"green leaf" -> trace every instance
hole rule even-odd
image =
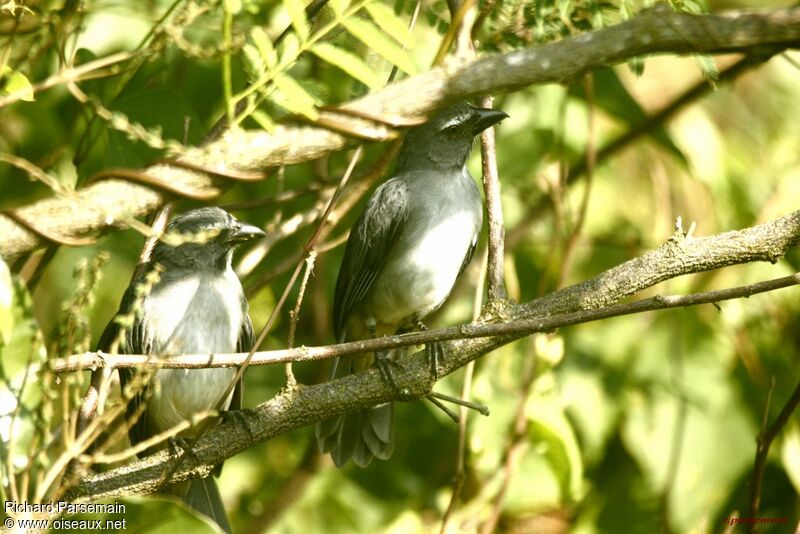
[[[712,56],[705,54],[697,54],[695,57],[705,78],[716,88],[717,83],[719,76],[719,72],[715,61]]]
[[[575,6],[571,0],[561,1],[558,5],[559,17],[561,21],[566,22],[570,21],[571,14],[573,11]]]
[[[269,67],[273,67],[277,64],[278,60],[277,54],[271,40],[266,33],[261,27],[256,26],[251,31],[251,39],[258,50],[262,59],[264,60]]]
[[[326,42],[321,42],[313,46],[310,51],[325,61],[339,68],[371,89],[376,89],[382,87],[382,82],[378,75],[360,58],[350,52]]]
[[[18,276],[12,276],[4,263],[0,262],[0,307],[3,311],[2,334],[0,341],[0,386],[0,442],[5,446],[4,457],[17,468],[27,469],[29,451],[38,428],[43,424],[41,406],[45,392],[45,382],[29,374],[31,364],[43,364],[47,356],[44,347],[42,334],[34,317],[32,297]],[[7,448],[10,432],[14,435],[13,447]]]
[[[3,67],[0,78],[4,83],[0,85],[0,95],[12,94],[17,92],[21,92],[20,100],[31,102],[34,101],[34,94],[32,86],[26,76],[6,65]]]
[[[302,0],[283,0],[283,4],[289,15],[296,33],[302,42],[306,41],[310,32],[309,25],[305,13],[305,7]]]
[[[571,425],[564,412],[559,406],[560,399],[553,396],[543,396],[531,400],[527,408],[530,423],[529,431],[532,443],[544,445],[542,453],[553,468],[554,473],[558,475],[561,492],[567,501],[575,498],[582,493],[584,470],[580,447]]]
[[[796,424],[791,424],[784,432],[783,443],[781,449],[781,453],[784,469],[788,477],[792,483],[796,491],[800,493],[800,427]]]
[[[333,11],[336,16],[341,16],[349,6],[350,4],[349,0],[330,0],[328,4]]]
[[[288,75],[280,73],[275,76],[274,81],[277,91],[272,96],[273,101],[281,107],[290,112],[300,114],[312,120],[318,119],[318,113],[315,107],[319,102],[302,87],[298,82]]]
[[[266,64],[261,55],[257,47],[248,43],[246,43],[242,49],[245,61],[244,67],[251,81],[258,79],[263,74],[266,69]]]
[[[416,74],[417,70],[415,65],[406,51],[405,51],[392,41],[375,26],[371,22],[352,17],[341,20],[344,27],[354,36],[387,60],[398,67],[405,72],[411,75]]]
[[[415,46],[415,40],[406,23],[396,16],[392,9],[384,4],[377,2],[372,2],[366,5],[366,9],[377,25],[386,33],[392,37],[406,48],[410,49]]]
[[[249,116],[254,120],[265,130],[272,133],[275,129],[275,124],[269,115],[260,109],[255,109]]]
[[[643,57],[634,57],[627,61],[628,67],[633,74],[638,77],[641,77],[644,71],[645,65]]]
[[[280,64],[284,66],[284,67],[292,64],[296,61],[300,51],[300,44],[298,36],[294,33],[288,33],[283,40],[280,49]]]

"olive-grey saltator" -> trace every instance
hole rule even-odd
[[[165,230],[170,239],[162,237],[153,247],[150,259],[139,277],[131,283],[124,295],[117,316],[135,313],[132,324],[125,328],[115,319],[107,326],[98,344],[98,350],[109,351],[118,343],[117,352],[158,356],[188,354],[245,352],[250,350],[254,341],[252,325],[241,283],[231,267],[233,249],[238,244],[265,234],[258,228],[238,221],[223,209],[207,207],[193,210],[175,217]],[[131,443],[138,443],[189,419],[196,413],[217,408],[237,409],[241,402],[241,384],[237,384],[226,400],[222,399],[237,371],[231,368],[208,369],[160,369],[153,373],[127,406],[128,418],[137,420],[128,430]],[[191,507],[211,518],[226,531],[230,530],[217,485],[211,476],[168,487],[164,492],[178,495]],[[159,280],[140,296],[148,275],[156,269],[160,270]],[[122,389],[133,380],[134,372],[130,369],[119,369]],[[197,432],[197,426],[180,433],[181,437],[192,438]]]
[[[375,190],[350,234],[336,284],[333,313],[334,331],[339,342],[389,335],[418,326],[420,320],[441,306],[472,256],[482,227],[483,209],[480,192],[465,165],[476,135],[508,116],[502,111],[478,108],[462,103],[441,110],[423,125],[409,131],[399,154],[393,176]],[[393,453],[394,413],[392,402],[362,411],[331,418],[316,425],[316,438],[321,451],[330,453],[336,465],[341,466],[350,459],[363,468],[374,458],[387,459]],[[332,379],[368,368],[375,362],[381,365],[384,375],[393,383],[385,364],[386,354],[341,357],[333,364]]]

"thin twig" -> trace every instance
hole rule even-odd
[[[463,408],[470,409],[476,411],[482,415],[487,416],[490,414],[489,409],[484,405],[461,398],[438,392],[432,391],[430,397],[449,402],[457,405]],[[456,420],[456,424],[460,421]]]
[[[761,491],[763,479],[770,447],[774,440],[788,422],[792,414],[800,405],[800,382],[781,410],[774,422],[767,429],[763,429],[757,440],[757,444],[754,468],[751,484],[751,492],[749,504],[749,517],[754,518],[758,517],[760,506]],[[750,522],[748,526],[748,532],[753,534],[756,530],[757,522]],[[765,410],[764,423],[766,423],[767,417]]]
[[[353,208],[379,178],[384,175],[400,146],[399,142],[394,142],[383,152],[379,158],[361,178],[357,183],[343,190],[334,210],[328,217],[329,224],[324,225],[317,240],[324,238],[327,234],[343,216]],[[280,233],[277,237],[267,236],[266,240],[271,246],[317,220],[321,208],[318,204],[306,212],[296,215],[282,227]],[[260,276],[257,280],[253,281],[246,285],[245,292],[247,296],[251,296],[277,276],[286,272],[299,262],[303,261],[305,251],[299,252],[280,263],[276,267]],[[260,257],[266,254],[261,252],[258,248],[253,252],[241,260],[236,270],[240,277],[252,271]]]
[[[459,415],[443,403],[435,396],[431,394],[425,397],[425,399],[432,403],[435,406],[446,414],[454,423],[458,425],[460,421]]]
[[[527,335],[582,323],[651,311],[713,303],[750,296],[800,284],[800,273],[750,285],[685,295],[656,296],[628,303],[611,305],[601,308],[531,319],[522,319],[494,324],[468,324],[318,347],[305,347],[248,353],[211,354],[199,354],[172,356],[156,360],[147,355],[111,355],[88,352],[50,361],[45,368],[57,373],[71,372],[109,365],[119,368],[131,367],[184,369],[230,367],[242,365],[247,361],[251,365],[266,365],[293,362],[315,361],[342,356],[452,340]]]
[[[295,335],[299,317],[300,310],[303,300],[305,292],[310,275],[313,271],[316,254],[316,250],[311,250],[307,256],[305,264],[306,266],[303,278],[301,282],[299,291],[295,306],[290,313],[290,320],[289,331],[287,341],[287,348],[294,348]],[[285,363],[285,369],[287,381],[287,387],[295,387],[297,383],[292,370],[292,362]]]
[[[241,211],[265,207],[277,204],[281,204],[312,193],[317,193],[325,189],[324,185],[317,183],[313,183],[304,188],[295,189],[278,193],[274,195],[258,199],[233,203],[219,206],[221,208],[230,211]]]
[[[481,134],[482,171],[488,222],[488,265],[487,269],[488,297],[489,303],[505,300],[507,296],[504,281],[504,247],[505,233],[501,200],[500,185],[498,174],[494,128],[490,127]],[[480,103],[483,108],[492,108],[493,102],[492,97],[487,95],[481,98]]]
[[[138,454],[167,441],[177,436],[183,431],[210,417],[218,415],[215,410],[194,413],[191,419],[186,419],[171,427],[166,430],[128,447],[121,451],[113,453],[97,453],[85,455],[83,459],[88,463],[94,464],[103,463],[107,464],[119,462],[137,456]]]
[[[120,52],[108,56],[91,61],[76,67],[65,69],[34,85],[30,88],[21,89],[0,97],[0,108],[20,100],[30,94],[29,91],[32,91],[34,95],[37,93],[63,83],[79,81],[87,76],[91,72],[123,62],[134,57],[137,54],[129,52]],[[109,72],[110,76],[114,72]]]

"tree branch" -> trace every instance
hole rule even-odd
[[[505,300],[507,296],[504,277],[504,265],[505,255],[504,251],[505,231],[502,208],[499,177],[498,176],[494,127],[484,131],[481,135],[482,177],[484,187],[488,225],[487,291],[489,303]],[[480,101],[482,107],[487,108],[493,107],[493,97],[486,95]]]
[[[562,327],[638,313],[705,304],[746,297],[800,284],[800,273],[745,286],[685,295],[658,296],[629,303],[612,305],[573,313],[564,313],[536,319],[521,319],[500,323],[478,324],[467,324],[449,327],[318,347],[304,347],[255,352],[247,366],[271,365],[286,363],[318,361],[338,357],[446,341],[514,335],[528,335],[541,332],[549,332]],[[188,369],[238,367],[244,364],[249,353],[209,354],[190,354],[157,358],[151,355],[111,354],[88,352],[50,361],[46,367],[50,372],[61,373],[104,368],[133,368]]]
[[[800,243],[800,211],[766,223],[739,231],[698,238],[675,235],[656,250],[611,269],[588,281],[564,289],[531,302],[506,309],[508,316],[492,318],[499,322],[514,320],[511,324],[456,326],[460,338],[487,334],[482,328],[495,328],[499,337],[455,340],[447,344],[446,353],[450,356],[441,363],[440,376],[448,374],[500,346],[529,333],[534,329],[551,330],[558,325],[611,316],[623,306],[627,313],[710,302],[743,296],[800,282],[800,275],[740,288],[715,291],[686,297],[657,297],[625,305],[609,306],[614,302],[669,278],[754,261],[776,262],[789,248]],[[184,458],[172,478],[173,482],[208,473],[214,465],[260,442],[332,416],[397,399],[396,391],[383,380],[377,368],[365,372],[317,385],[288,389],[253,410],[246,410],[241,419],[224,421],[197,442],[190,457]],[[89,500],[125,494],[149,493],[155,490],[165,469],[173,468],[177,460],[164,450],[150,457],[104,473],[87,477],[68,494],[70,499]],[[411,398],[420,398],[429,392],[434,384],[424,350],[404,358],[403,367],[395,371],[395,380],[409,390]],[[571,314],[559,318],[560,323],[548,323],[554,313]],[[526,320],[532,321],[526,328],[520,328]]]
[[[8,262],[42,245],[48,236],[76,239],[113,227],[124,227],[126,219],[151,211],[173,195],[181,193],[211,199],[223,191],[218,178],[229,172],[250,172],[307,161],[344,147],[348,141],[342,131],[376,140],[384,140],[396,136],[390,124],[409,124],[447,102],[485,94],[512,91],[532,84],[569,82],[594,69],[646,54],[665,53],[710,53],[745,52],[764,47],[783,49],[800,45],[800,8],[776,9],[726,15],[692,15],[673,12],[666,4],[658,4],[626,22],[558,42],[485,57],[466,63],[456,61],[392,85],[335,109],[320,111],[320,123],[332,129],[311,125],[282,124],[273,132],[233,130],[204,147],[188,149],[179,159],[184,165],[156,164],[139,173],[164,187],[153,188],[152,184],[111,177],[91,184],[68,196],[46,199],[15,210],[17,218],[29,222],[28,228],[8,216],[0,215],[0,255]]]
[[[750,490],[749,517],[754,518],[758,517],[760,506],[762,484],[769,451],[773,441],[790,420],[791,416],[800,404],[800,382],[781,410],[774,422],[770,425],[769,429],[763,428],[757,440],[756,455]],[[747,529],[749,533],[755,532],[755,523],[750,523]],[[765,421],[768,416],[765,412]]]

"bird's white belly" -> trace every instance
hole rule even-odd
[[[229,285],[219,281],[215,282],[194,277],[174,282],[160,289],[147,300],[143,310],[154,333],[154,350],[159,355],[225,353],[235,352],[243,318],[242,296],[240,292],[231,291],[231,287],[241,287],[236,284]],[[150,428],[157,432],[163,431],[200,412],[216,408],[219,402],[235,375],[237,369],[217,368],[213,369],[161,369],[156,372],[150,384],[151,397],[148,401],[147,417]],[[228,409],[231,398],[230,394],[219,408]]]
[[[400,324],[414,316],[421,318],[439,307],[451,292],[475,234],[475,231],[465,232],[465,227],[472,229],[475,220],[467,212],[459,211],[442,218],[437,225],[420,234],[408,236],[408,248],[405,254],[391,259],[371,290],[366,309],[378,322]]]
[[[215,408],[235,375],[236,369],[163,369],[158,371],[151,383],[154,387],[147,412],[148,424],[154,430],[160,432],[172,427],[200,412]],[[229,407],[232,395],[228,395],[220,409],[224,410]]]

